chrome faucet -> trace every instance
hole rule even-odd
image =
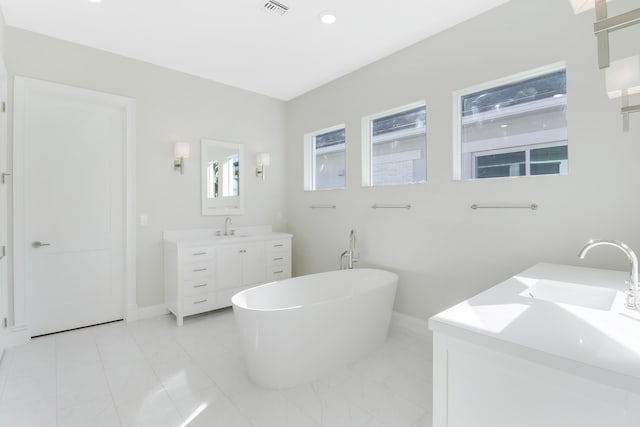
[[[230,235],[230,232],[229,227],[232,223],[231,219],[230,217],[226,217],[225,221],[224,230],[224,236],[226,236]]]
[[[341,254],[340,265],[341,269],[354,269],[354,263],[359,261],[356,244],[356,232],[352,229],[350,232],[350,237],[349,250],[345,251]]]
[[[625,290],[626,296],[625,306],[630,309],[638,309],[639,286],[638,279],[638,258],[632,249],[624,243],[614,240],[607,240],[602,239],[598,240],[590,240],[579,252],[579,258],[584,259],[584,258],[589,250],[594,247],[604,245],[616,247],[625,253],[629,259],[631,264],[630,278],[626,292]]]

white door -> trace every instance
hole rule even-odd
[[[20,274],[24,279],[26,290],[26,316],[31,336],[70,329],[124,318],[124,221],[125,217],[123,160],[126,134],[123,105],[112,102],[109,95],[31,79],[15,78],[15,129],[14,148],[18,154],[14,168],[15,175],[20,177],[20,200],[16,212],[16,241],[20,239],[22,262]]]

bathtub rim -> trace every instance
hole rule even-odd
[[[313,273],[277,281],[270,282],[243,290],[233,295],[231,299],[232,307],[248,311],[263,312],[290,311],[333,303],[339,301],[345,301],[373,291],[375,288],[362,292],[339,297],[307,304],[286,307],[270,308],[254,308],[244,305],[236,303],[236,298],[241,295],[248,293],[253,290],[269,286],[274,286],[282,282],[289,280],[294,280],[299,278],[303,278],[307,276],[327,274],[341,271],[343,270],[332,270],[324,272]],[[391,271],[378,268],[360,268],[355,270],[377,271],[392,275],[396,288],[400,277],[395,273]]]

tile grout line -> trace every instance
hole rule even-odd
[[[217,381],[208,374],[206,370],[204,370],[198,362],[182,343],[177,338],[175,341],[184,353],[188,356],[189,360],[193,363],[210,379],[220,392],[238,412],[252,427],[256,427],[255,423],[253,422],[251,418],[247,416],[232,398],[231,394],[227,394],[227,393],[220,385]],[[187,327],[187,325],[183,325],[182,328]],[[226,346],[222,346],[229,350]]]
[[[115,401],[114,393],[110,383],[107,376],[106,369],[104,364],[102,352],[100,350],[94,331],[91,331],[92,342],[96,349],[100,362],[102,369],[102,373],[109,389],[109,395],[117,416],[118,417],[118,421],[121,427],[124,425],[121,414]]]
[[[2,382],[0,385],[0,404],[2,403],[3,399],[4,392],[9,375],[11,371],[11,365],[13,361],[13,353],[12,349],[5,349],[2,359],[0,361],[0,369],[2,369],[7,373],[5,374],[3,373],[1,378]]]
[[[54,337],[53,341],[54,349],[54,366],[53,366],[55,377],[55,425],[57,426],[59,422],[59,415],[60,417],[59,410],[59,388],[58,357],[58,339]]]
[[[136,338],[136,334],[129,330],[129,326],[125,324],[129,334],[135,344],[143,359],[148,366],[151,370],[156,378],[160,386],[168,398],[176,412],[181,419],[180,427],[184,426],[184,422],[187,420],[187,416],[182,413],[177,406],[176,403],[169,392],[166,388],[163,382],[151,363],[146,356]],[[177,341],[180,346],[180,344],[176,339],[176,343]]]

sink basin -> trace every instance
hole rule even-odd
[[[615,289],[565,282],[546,280],[539,280],[528,288],[519,294],[520,296],[543,300],[558,303],[568,304],[601,310],[610,310],[612,306],[617,293]]]

